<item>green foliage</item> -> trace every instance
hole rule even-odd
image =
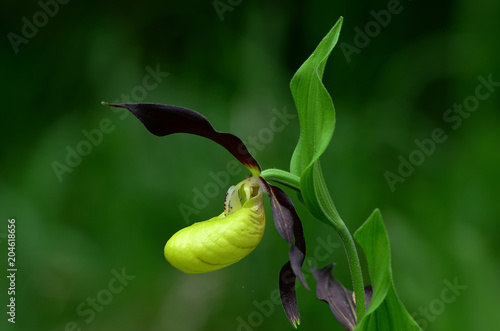
[[[299,69],[292,79],[291,90],[299,114],[300,124],[300,138],[291,160],[291,172],[299,177],[301,201],[316,218],[333,227],[340,236],[345,249],[350,268],[354,290],[357,295],[359,304],[356,312],[358,320],[362,318],[365,312],[365,302],[363,281],[359,259],[353,239],[347,228],[337,212],[327,188],[319,162],[319,158],[327,147],[332,137],[335,125],[335,110],[330,96],[322,82],[322,78],[327,60],[338,40],[343,19],[341,17],[312,54]]]
[[[291,173],[300,177],[300,190],[305,205],[314,216],[327,224],[333,225],[342,238],[347,253],[358,301],[358,308],[359,330],[420,330],[419,326],[414,321],[400,302],[393,285],[390,261],[390,248],[388,238],[378,210],[373,213],[368,220],[357,232],[357,239],[363,248],[368,258],[370,271],[373,282],[374,294],[367,313],[363,316],[365,303],[359,260],[353,244],[350,248],[349,243],[352,238],[336,210],[329,193],[320,167],[319,160],[332,138],[335,126],[335,111],[331,97],[322,82],[323,75],[328,58],[338,40],[342,22],[341,17],[335,25],[321,42],[313,53],[298,70],[291,81],[291,89],[300,119],[300,137],[291,160]]]
[[[381,208],[391,241],[393,274],[399,296],[410,313],[418,313],[430,330],[495,330],[500,324],[500,316],[484,308],[498,305],[499,254],[498,192],[500,153],[495,153],[500,136],[500,94],[498,88],[455,130],[442,120],[443,113],[474,93],[478,76],[492,74],[495,81],[500,79],[498,1],[446,1],[430,12],[431,2],[401,2],[405,10],[347,62],[340,49],[344,42],[355,47],[356,27],[364,31],[372,10],[379,13],[388,3],[317,1],[285,6],[280,1],[242,2],[221,22],[210,1],[187,6],[181,2],[156,1],[131,7],[117,0],[102,2],[98,11],[92,2],[70,2],[15,54],[6,37],[0,55],[4,80],[0,156],[0,210],[4,211],[0,233],[0,250],[7,252],[6,218],[16,217],[19,225],[19,240],[18,321],[11,328],[5,318],[0,323],[0,330],[62,330],[72,320],[86,331],[163,329],[233,331],[258,316],[263,318],[258,330],[292,329],[277,304],[264,316],[253,303],[273,302],[278,291],[275,276],[284,257],[270,251],[285,251],[280,235],[267,230],[262,243],[242,262],[218,272],[186,279],[168,265],[161,252],[167,238],[183,227],[221,212],[226,186],[218,185],[219,194],[185,220],[180,206],[194,208],[193,199],[203,193],[206,186],[220,183],[210,176],[226,170],[230,158],[225,150],[204,139],[188,135],[172,136],[173,142],[145,135],[141,126],[129,114],[111,112],[97,103],[101,100],[113,101],[138,90],[148,72],[145,67],[159,68],[171,74],[145,95],[138,93],[131,101],[185,105],[201,112],[222,130],[256,138],[253,147],[262,166],[287,169],[297,138],[298,119],[292,119],[276,132],[271,143],[263,143],[257,135],[274,116],[272,108],[294,110],[287,83],[340,14],[345,15],[341,36],[324,75],[338,111],[334,142],[320,158],[326,182],[345,221],[355,230],[375,206]],[[406,158],[415,147],[413,140],[426,138],[435,127],[442,127],[450,137],[392,193],[382,175],[386,170],[397,172],[399,154]],[[306,213],[301,204],[296,204],[309,245],[307,259],[317,257],[318,266],[336,260],[335,276],[346,284],[350,276],[340,248],[314,251],[319,241],[339,245],[339,239]],[[111,119],[113,129],[60,183],[50,163],[65,162],[68,146],[75,150],[79,142],[87,139],[81,131],[97,129],[104,119]],[[113,275],[109,271],[123,268],[137,277],[88,323],[75,309],[106,286]],[[298,287],[302,330],[340,330],[324,303]],[[23,17],[30,19],[42,10],[37,1],[24,5],[12,0],[4,3],[4,31],[22,35]],[[457,278],[471,287],[430,320],[418,311],[433,304],[444,288],[443,280]],[[239,182],[246,172],[243,166],[229,173],[231,182]],[[0,288],[8,289],[7,278],[3,277]],[[253,268],[263,271],[248,276]],[[194,301],[192,292],[201,293]]]
[[[329,56],[336,44],[338,40],[343,20],[341,17],[334,26],[321,42],[312,54],[297,71],[291,81],[290,87],[300,119],[300,138],[293,154],[290,167],[292,173],[300,176],[317,161],[328,145],[332,137],[335,126],[335,110],[329,94],[322,82],[323,73]]]
[[[335,110],[331,97],[322,82],[323,73],[329,56],[338,40],[343,20],[341,17],[311,55],[297,71],[292,79],[290,87],[299,116],[300,122],[300,137],[292,157],[290,167],[291,173],[300,177],[300,189],[305,205],[315,217],[328,224],[335,218],[336,212],[325,184],[318,159],[326,149],[333,135],[335,124]]]
[[[392,277],[390,250],[389,240],[379,211],[377,208],[367,220],[356,232],[354,236],[365,252],[371,277],[373,290],[373,296],[365,317],[357,323],[359,323],[355,330],[418,330],[422,330],[409,314],[400,301],[395,290]]]

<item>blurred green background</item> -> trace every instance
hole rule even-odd
[[[232,132],[248,141],[269,127],[276,112],[296,113],[288,87],[291,77],[341,15],[345,18],[340,40],[327,65],[324,80],[337,109],[337,127],[332,143],[322,158],[323,171],[337,207],[352,232],[359,227],[376,206],[381,209],[391,241],[393,273],[396,287],[409,312],[428,330],[491,330],[500,325],[499,304],[499,191],[500,93],[497,86],[466,115],[458,127],[443,118],[449,108],[473,100],[480,76],[500,82],[499,58],[500,2],[492,0],[467,1],[373,1],[351,2],[303,1],[227,1],[215,2],[147,1],[73,1],[46,6],[35,1],[8,1],[2,1],[1,21],[4,38],[1,45],[2,105],[0,165],[1,330],[244,330],[292,330],[281,307],[271,302],[276,290],[279,270],[287,258],[288,246],[275,231],[267,201],[268,226],[261,244],[249,257],[226,269],[203,275],[185,275],[170,266],[163,257],[163,245],[174,232],[191,222],[207,219],[221,212],[226,186],[218,185],[208,204],[186,219],[178,206],[192,206],[197,191],[216,183],[210,174],[224,171],[233,158],[224,149],[205,139],[188,135],[176,135],[160,138],[150,135],[136,119],[100,105],[101,101],[149,102],[182,105],[202,112],[220,130]],[[335,275],[347,286],[351,282],[340,241],[330,228],[310,217],[291,192],[301,216],[308,245],[308,260],[320,266],[336,261]],[[299,119],[294,118],[270,139],[258,141],[255,155],[263,168],[277,167],[288,170],[290,157],[298,138]],[[307,278],[312,290],[297,287],[302,330],[342,330],[326,304],[315,299],[313,278]],[[429,139],[436,128],[442,128],[447,137],[404,181],[395,184],[393,193],[383,174],[387,171],[398,174],[399,155],[406,159],[418,148],[414,141]],[[15,217],[17,234],[16,324],[6,323],[6,290],[7,220]],[[347,58],[339,45],[356,46],[358,31],[368,26],[372,37]],[[375,22],[373,12],[389,8],[398,8],[385,27]],[[69,158],[73,165],[56,175],[55,164],[66,165],[68,150],[79,150],[88,155]],[[243,168],[237,175],[231,175],[230,186],[247,176]],[[447,281],[468,287],[455,292],[447,290]],[[113,280],[123,272],[129,276],[120,283]],[[84,132],[94,132],[94,145]],[[147,78],[151,71],[159,71],[155,79]],[[87,301],[97,297],[96,309]],[[95,133],[103,124],[107,133]]]

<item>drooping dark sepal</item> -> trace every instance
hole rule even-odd
[[[281,269],[279,281],[281,301],[288,318],[295,327],[299,324],[299,317],[297,305],[295,286],[296,277],[299,279],[306,289],[309,289],[301,270],[304,260],[306,252],[306,245],[301,222],[289,197],[279,188],[269,184],[263,179],[261,179],[266,192],[270,197],[274,223],[277,230],[284,240],[290,245],[289,254],[289,260]]]
[[[355,297],[353,296],[353,292],[347,289],[338,281],[333,277],[331,271],[334,265],[333,263],[323,268],[319,269],[311,267],[313,275],[317,282],[316,289],[316,294],[318,299],[324,301],[329,304],[331,310],[336,319],[348,330],[353,330],[357,326]],[[365,294],[366,309],[367,310],[373,294],[373,290],[371,286],[365,286],[364,290]]]
[[[281,268],[279,276],[279,284],[280,296],[285,313],[292,324],[296,329],[300,322],[300,316],[298,310],[298,306],[297,302],[295,286],[296,282],[296,277],[292,269],[290,261],[289,261]]]
[[[134,104],[110,104],[102,102],[108,106],[125,108],[132,112],[144,125],[152,134],[159,136],[163,136],[175,133],[187,133],[201,136],[211,140],[217,143],[225,148],[254,174],[260,174],[261,169],[258,163],[249,152],[247,148],[241,140],[233,134],[216,131],[208,120],[201,114],[193,110],[182,107],[169,105],[140,103]]]
[[[290,245],[289,255],[291,267],[295,275],[299,279],[306,289],[309,289],[301,270],[305,258],[306,248],[305,239],[301,222],[299,217],[296,212],[293,204],[290,198],[279,188],[273,185],[267,184],[269,188],[274,223],[277,230],[285,241]]]

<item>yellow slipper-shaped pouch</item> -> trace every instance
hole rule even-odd
[[[258,177],[250,177],[229,189],[226,195],[224,212],[220,215],[205,221],[196,223],[179,231],[172,236],[165,245],[164,252],[166,258],[172,266],[186,273],[192,274],[209,272],[223,268],[240,260],[249,254],[260,243],[265,227],[265,214],[263,206],[263,194]]]

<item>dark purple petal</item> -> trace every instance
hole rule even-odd
[[[301,270],[305,258],[306,250],[305,237],[304,237],[302,225],[299,217],[296,212],[293,204],[291,200],[281,189],[266,182],[266,186],[270,197],[274,223],[277,230],[285,241],[290,245],[289,256],[291,264],[291,267],[295,275],[299,279],[306,289],[309,289]]]
[[[255,174],[260,174],[261,169],[258,163],[252,156],[241,140],[233,134],[220,132],[216,131],[207,119],[199,113],[193,110],[181,107],[169,105],[137,103],[139,104],[114,104],[102,103],[109,106],[125,108],[132,112],[145,126],[152,134],[159,136],[163,136],[175,133],[187,133],[201,136],[209,139],[217,143],[225,148],[243,164]]]
[[[334,265],[333,263],[321,269],[318,269],[311,267],[313,275],[317,282],[316,289],[317,298],[328,303],[333,314],[338,321],[348,330],[352,330],[357,326],[356,311],[356,306],[353,295],[353,291],[348,290],[338,281],[333,277],[331,271]],[[373,293],[372,286],[365,286],[364,290],[365,292],[366,308],[368,308]]]
[[[353,330],[357,324],[356,317],[355,305],[353,301],[352,291],[346,289],[336,280],[331,275],[331,270],[334,264],[332,264],[322,269],[311,268],[313,275],[317,281],[316,292],[317,298],[328,303],[333,314],[340,323],[348,330]]]
[[[261,178],[265,192],[270,196],[274,223],[277,230],[285,241],[290,245],[289,254],[289,260],[282,268],[280,273],[279,282],[281,300],[287,316],[295,328],[299,322],[299,318],[295,287],[296,277],[300,280],[306,289],[309,289],[301,270],[304,260],[306,252],[306,248],[302,225],[291,200],[280,188],[271,185]]]
[[[279,285],[280,295],[283,307],[288,318],[294,327],[297,328],[297,325],[300,324],[300,318],[298,310],[296,295],[295,285],[296,281],[296,277],[294,272],[292,269],[289,260],[282,268],[280,271],[279,280]]]

